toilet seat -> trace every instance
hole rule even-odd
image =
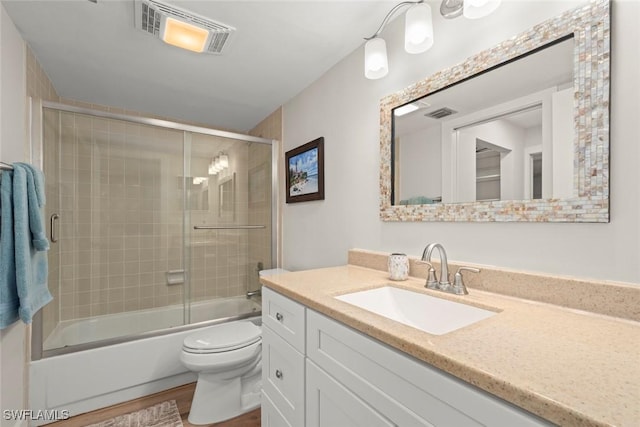
[[[243,322],[232,322],[214,326],[195,333],[188,336],[184,339],[183,346],[183,351],[187,353],[198,354],[203,354],[222,353],[240,349],[251,346],[261,340],[261,329],[250,321]]]

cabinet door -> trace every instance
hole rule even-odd
[[[307,399],[306,408],[306,427],[383,427],[396,426],[391,421],[387,419],[318,367],[314,363],[307,359],[306,366],[307,373],[306,386]]]
[[[304,421],[304,356],[298,352],[267,326],[263,324],[262,363],[262,388],[271,400],[292,426],[302,426]]]
[[[285,418],[283,414],[278,410],[266,393],[262,393],[261,418],[261,427],[293,427]]]

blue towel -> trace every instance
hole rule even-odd
[[[19,300],[17,292],[15,269],[14,234],[13,231],[13,203],[12,199],[13,189],[13,172],[7,171],[2,171],[0,178],[0,329],[3,329],[18,320]]]
[[[41,210],[44,206],[46,202],[45,195],[44,178],[42,172],[30,165],[25,163],[15,163],[13,167],[24,167],[26,174],[27,182],[28,210],[29,224],[33,246],[38,251],[47,251],[49,248],[49,243],[47,237]],[[14,196],[14,204],[15,202],[15,194]]]
[[[19,301],[18,315],[26,323],[30,323],[35,313],[46,304],[51,301],[52,297],[47,287],[48,265],[46,252],[49,248],[49,243],[46,237],[41,209],[45,202],[42,172],[25,163],[14,163],[12,199],[13,206],[13,234],[15,285]],[[3,259],[5,255],[3,246]]]

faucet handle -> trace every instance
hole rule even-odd
[[[454,277],[454,283],[452,287],[453,293],[460,295],[464,295],[468,294],[468,292],[465,285],[464,286],[463,277],[461,271],[469,271],[479,273],[480,269],[475,268],[471,267],[466,267],[464,266],[459,268]]]
[[[429,289],[438,289],[438,283],[435,270],[431,263],[426,261],[421,260],[417,261],[417,262],[428,265],[429,267],[425,287]]]

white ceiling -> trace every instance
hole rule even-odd
[[[395,1],[304,1],[185,1],[171,0],[167,2],[236,28],[234,39],[222,55],[197,54],[167,45],[134,27],[134,0],[100,0],[95,4],[87,0],[46,0],[42,1],[2,0],[3,5],[45,70],[60,96],[92,103],[112,106],[174,118],[202,123],[219,128],[247,131],[318,78],[332,66],[361,45],[364,38],[374,32]]]

